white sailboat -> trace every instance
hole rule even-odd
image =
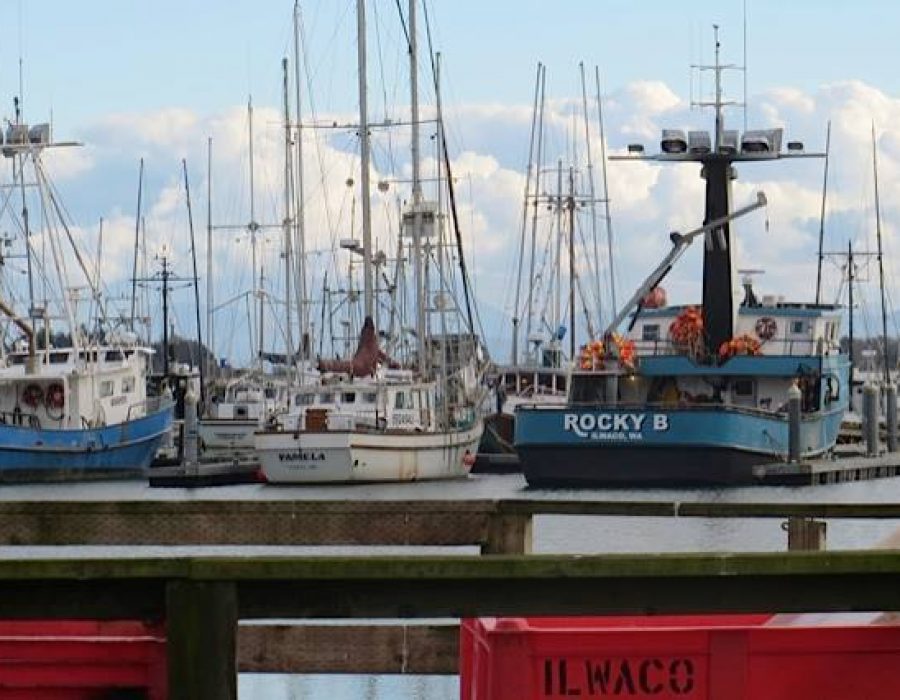
[[[411,256],[415,265],[417,350],[414,369],[393,369],[378,347],[374,324],[374,296],[369,175],[365,31],[365,4],[357,2],[360,112],[360,149],[365,321],[356,355],[349,362],[321,364],[323,374],[317,386],[301,387],[295,393],[291,412],[255,435],[256,452],[266,479],[272,483],[408,481],[465,477],[471,467],[484,426],[477,410],[481,397],[479,377],[482,349],[473,332],[428,334],[425,250],[430,238],[442,233],[438,203],[424,200],[420,177],[416,31],[416,0],[410,0],[409,11],[412,129],[412,202],[403,216],[404,235],[411,239]],[[433,297],[435,309],[448,305],[446,293],[438,291]]]

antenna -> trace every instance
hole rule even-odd
[[[747,74],[747,5],[746,0],[743,0],[743,88],[743,104],[744,126],[745,133],[748,127],[747,124]]]

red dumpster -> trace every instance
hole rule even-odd
[[[707,616],[657,616],[558,618],[487,618],[462,620],[460,650],[461,700],[559,700],[563,698],[651,698],[655,700],[890,700],[900,699],[900,626],[856,624],[786,625],[767,615],[715,615]]]
[[[166,657],[166,640],[163,626],[146,624],[136,621],[42,621],[0,621],[0,700],[96,700],[108,698],[139,698],[149,700],[165,700],[167,694]]]

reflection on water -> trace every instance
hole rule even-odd
[[[241,674],[239,682],[239,700],[456,700],[459,696],[459,682],[457,677],[441,676],[351,676],[317,675],[298,676],[263,674]]]
[[[150,489],[146,484],[134,482],[86,484],[3,486],[0,500],[278,500],[297,499],[400,500],[514,498],[519,499],[762,502],[900,502],[900,478],[807,487],[762,487],[680,490],[528,490],[521,475],[475,477],[454,482],[353,486],[279,487],[252,485],[203,489]],[[534,551],[541,553],[586,553],[753,551],[784,551],[787,539],[778,519],[657,518],[538,516],[534,524]],[[240,700],[448,700],[459,697],[459,681],[457,677],[242,674],[239,680]],[[855,549],[875,546],[898,528],[898,521],[844,519],[828,521],[827,542],[828,549]],[[170,556],[193,553],[200,549],[209,554],[248,554],[373,553],[373,548],[362,550],[354,548],[192,547],[129,547],[133,556]],[[0,558],[65,555],[64,548],[0,547]],[[123,556],[123,547],[68,548],[68,554]],[[397,552],[399,548],[377,548],[383,554]],[[415,548],[419,552],[433,552],[436,548]]]

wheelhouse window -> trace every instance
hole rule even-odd
[[[68,361],[69,357],[69,352],[51,352],[49,358],[50,364],[64,364]]]
[[[341,402],[345,404],[350,404],[355,403],[356,399],[356,392],[343,392],[341,396]]]
[[[122,352],[119,350],[112,350],[105,353],[105,361],[110,362],[122,361],[124,357]]]
[[[752,397],[754,394],[754,382],[750,379],[741,379],[739,380],[735,380],[732,385],[732,389],[736,397]]]
[[[797,335],[801,335],[805,333],[805,325],[804,321],[800,320],[798,321],[791,321],[790,326],[790,333]]]
[[[376,402],[376,392],[366,392],[362,394],[362,400],[364,403],[373,404]]]
[[[330,393],[321,393],[319,396],[319,402],[326,404],[334,403],[334,394]]]
[[[405,409],[411,407],[411,403],[408,396],[405,392],[398,392],[395,394],[394,407],[396,409]]]
[[[642,327],[642,341],[648,342],[660,340],[660,328],[659,324],[644,324]]]
[[[105,380],[100,383],[99,392],[99,397],[104,398],[112,396],[114,392],[114,382],[111,380]]]
[[[305,405],[309,405],[313,403],[314,395],[310,394],[297,394],[295,397],[294,404],[297,406]]]
[[[135,377],[130,376],[123,378],[121,388],[122,393],[131,393],[134,391],[136,383]]]

